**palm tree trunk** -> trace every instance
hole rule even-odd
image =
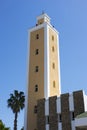
[[[17,119],[18,113],[15,113],[14,125],[14,130],[17,130]]]

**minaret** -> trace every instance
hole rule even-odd
[[[36,26],[30,29],[29,32],[28,36],[29,42],[29,56],[28,75],[28,86],[27,93],[26,112],[26,125],[25,130],[37,130],[37,100],[43,98],[47,99],[48,97],[53,96],[55,95],[60,96],[61,91],[60,80],[60,69],[59,50],[59,35],[57,31],[50,23],[50,17],[46,14],[44,13],[37,17],[37,22]]]

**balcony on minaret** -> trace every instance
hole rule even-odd
[[[45,22],[49,24],[50,22],[50,18],[46,13],[42,13],[41,15],[37,17],[37,22],[36,26],[37,26],[44,23]]]

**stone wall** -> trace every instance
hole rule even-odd
[[[40,99],[39,101],[38,99],[37,106],[37,126],[38,130],[46,130],[45,125],[46,124],[45,120],[46,122],[45,117],[45,99]]]
[[[80,91],[73,92],[74,104],[74,113],[75,117],[80,114],[84,112],[84,102],[83,95],[83,91],[80,90]]]
[[[61,97],[61,110],[62,124],[62,130],[71,130],[71,121],[70,117],[69,104],[69,94],[68,93],[66,94],[62,94]]]
[[[57,97],[55,96],[51,97],[49,99],[49,120],[50,130],[58,130],[58,119],[57,108],[56,101]]]
[[[61,113],[57,113],[57,96],[50,97],[49,100],[49,115],[45,115],[45,99],[42,99],[38,100],[37,104],[38,108],[37,106],[38,109],[37,116],[37,127],[38,129],[36,130],[46,130],[46,124],[50,125],[49,126],[49,130],[58,130],[58,125],[60,121],[62,124],[62,130],[72,130],[71,125],[72,120],[73,120],[75,119],[71,117],[71,113],[73,113],[75,117],[80,114],[84,112],[84,102],[83,91],[75,91],[77,92],[73,92],[74,110],[74,112],[71,112],[69,106],[70,106],[69,99],[69,93],[63,94],[62,93],[60,97],[61,101],[60,99],[61,103],[60,102],[61,106]],[[59,117],[61,114],[61,122],[59,118]],[[76,130],[81,130],[78,128],[76,128]]]

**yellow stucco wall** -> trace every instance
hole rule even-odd
[[[44,28],[41,28],[41,29],[34,31],[30,33],[30,55],[29,70],[29,82],[28,86],[29,90],[28,88],[29,93],[28,98],[29,101],[27,102],[29,103],[28,106],[28,130],[35,130],[33,129],[37,128],[36,123],[36,118],[37,118],[35,113],[34,112],[34,106],[37,105],[37,100],[44,97]],[[39,71],[37,72],[35,72],[35,66],[38,66],[39,67]],[[35,85],[38,84],[38,92],[35,92]],[[38,49],[39,49],[39,54],[37,55],[35,55],[35,50]],[[36,35],[39,34],[39,39],[36,39]]]
[[[54,96],[55,95],[59,96],[60,95],[59,88],[60,87],[59,84],[59,77],[58,72],[59,74],[58,69],[58,64],[59,66],[58,59],[58,52],[57,43],[58,45],[57,40],[57,34],[54,30],[50,29],[49,30],[49,58],[50,66],[49,70],[50,74],[50,96]],[[54,48],[54,51],[51,49]],[[54,69],[53,67],[54,65]]]

